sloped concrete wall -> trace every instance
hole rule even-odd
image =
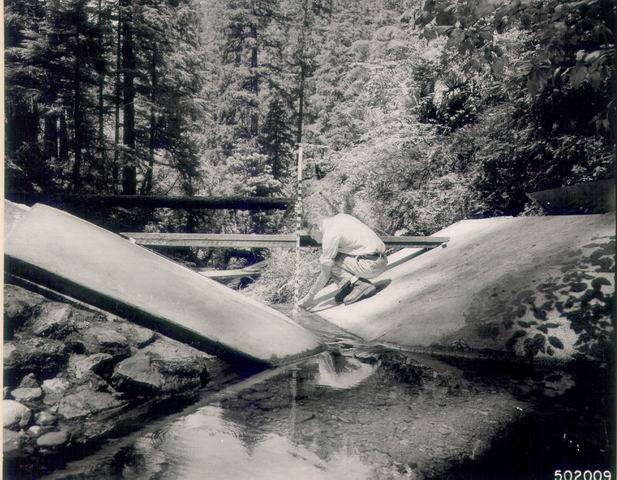
[[[611,348],[612,319],[615,284],[615,217],[611,214],[600,215],[539,217],[506,217],[458,222],[435,235],[452,237],[447,247],[435,249],[399,264],[404,256],[413,256],[417,249],[407,249],[389,257],[389,263],[395,265],[374,281],[382,289],[373,297],[349,306],[335,306],[331,297],[332,287],[321,292],[321,302],[312,312],[365,339],[419,347],[447,347],[455,349],[485,349],[516,354],[528,358],[552,358],[566,361],[581,358],[604,361]]]
[[[5,254],[8,266],[20,276],[59,291],[153,329],[161,331],[178,340],[191,343],[211,353],[251,360],[273,365],[284,363],[321,351],[323,347],[312,334],[279,312],[202,276],[153,252],[134,244],[119,236],[59,210],[38,203],[27,211],[6,202],[6,211],[12,219],[7,219],[5,231]]]

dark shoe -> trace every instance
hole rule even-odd
[[[349,280],[348,279],[339,290],[335,296],[334,299],[337,304],[343,303],[344,300],[347,295],[352,292],[353,288],[353,286]]]
[[[352,291],[344,299],[345,305],[349,305],[356,302],[368,297],[369,296],[374,294],[377,290],[377,289],[372,283],[367,280],[363,279],[359,279],[354,286]]]

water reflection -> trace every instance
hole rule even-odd
[[[133,445],[129,456],[132,460],[126,463],[122,472],[123,478],[149,478],[166,479],[179,478],[298,479],[371,478],[372,464],[364,462],[356,445],[336,426],[345,414],[338,402],[323,401],[328,394],[353,389],[372,376],[379,365],[365,363],[353,357],[326,353],[290,370],[279,376],[251,386],[235,395],[224,398],[168,425],[165,429],[141,437]],[[341,406],[348,402],[341,398]]]
[[[303,446],[295,445],[285,436],[272,433],[263,436],[249,446],[243,440],[243,427],[225,418],[223,408],[219,406],[208,406],[174,424],[166,431],[164,443],[156,445],[151,436],[141,438],[134,447],[133,455],[148,460],[137,469],[126,467],[122,475],[126,478],[199,479],[256,479],[267,478],[272,480],[293,478],[300,479],[313,479],[368,478],[371,469],[362,463],[359,456],[351,451],[337,451],[327,462]]]
[[[318,358],[317,362],[318,368],[318,372],[315,379],[315,384],[338,389],[346,389],[354,387],[372,375],[376,370],[378,365],[364,363],[354,358],[341,355],[334,355],[328,354]]]

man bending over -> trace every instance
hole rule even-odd
[[[387,266],[387,260],[384,243],[369,227],[351,215],[342,213],[329,217],[322,217],[319,222],[319,228],[322,238],[322,253],[320,260],[321,272],[307,294],[300,301],[299,306],[306,309],[312,307],[314,297],[328,282],[332,278],[339,288],[335,299],[348,305],[363,299],[375,293],[376,287],[368,280],[384,272]]]

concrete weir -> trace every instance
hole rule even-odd
[[[437,248],[423,253],[418,249],[404,249],[389,257],[390,268],[374,281],[379,289],[375,296],[350,306],[336,305],[332,298],[333,290],[330,286],[318,296],[319,304],[311,311],[366,340],[442,351],[495,353],[533,361],[554,360],[561,362],[579,358],[605,361],[610,351],[613,330],[612,313],[615,285],[615,214],[569,216],[507,217],[460,221],[434,235],[451,237],[446,248]]]
[[[30,209],[5,201],[5,255],[8,270],[21,277],[117,314],[209,352],[238,359],[246,359],[270,365],[284,364],[322,350],[322,346],[312,334],[279,312],[202,276],[195,272],[103,229],[69,214],[42,204],[37,204]]]

